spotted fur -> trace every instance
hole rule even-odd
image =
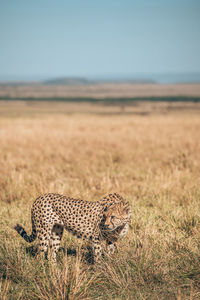
[[[114,194],[110,194],[99,201],[94,202],[75,199],[58,194],[49,193],[39,197],[34,201],[31,212],[32,226],[32,231],[31,236],[27,234],[23,227],[18,224],[13,228],[29,243],[33,242],[37,237],[39,241],[38,249],[40,254],[46,253],[49,246],[52,259],[56,259],[56,254],[59,248],[63,233],[64,228],[78,238],[91,241],[93,245],[93,252],[95,261],[99,260],[102,250],[102,242],[105,241],[107,245],[109,253],[113,253],[115,249],[118,238],[125,235],[128,229],[128,223],[130,219],[130,206],[121,196],[115,193]],[[115,226],[113,226],[113,216],[115,216]]]

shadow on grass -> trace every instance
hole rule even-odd
[[[86,262],[90,264],[94,264],[93,252],[91,247],[89,246],[87,246],[87,253],[86,251],[80,252],[82,253],[82,257]],[[64,247],[61,247],[58,252],[64,255],[71,256],[77,256],[77,250],[70,247],[69,246],[66,250]],[[34,246],[29,246],[31,247],[26,247],[26,253],[29,254],[30,257],[34,257],[36,256],[38,252],[38,248]],[[84,249],[83,249],[81,250],[86,250]]]
[[[64,254],[64,255],[75,256],[77,255],[77,253],[76,249],[69,248],[68,247],[66,252],[66,249],[62,247],[62,248],[59,249],[59,252],[63,252]],[[31,257],[35,257],[36,256],[38,252],[38,248],[34,246],[29,246],[31,247],[26,247],[26,253],[30,255]]]

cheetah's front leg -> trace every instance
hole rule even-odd
[[[107,243],[107,247],[108,253],[111,255],[115,253],[113,252],[115,252],[117,248],[116,243],[113,243],[109,241]]]
[[[94,263],[99,262],[101,259],[102,250],[102,246],[100,242],[98,241],[94,241],[93,244],[93,249]]]

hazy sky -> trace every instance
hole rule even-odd
[[[193,72],[200,72],[200,0],[100,0],[73,0],[69,1],[65,0],[0,0],[0,78],[8,79],[17,77],[31,79],[40,77],[69,76],[100,76],[160,73]]]

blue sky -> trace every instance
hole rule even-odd
[[[136,74],[147,74],[200,72],[200,0],[194,0],[112,0],[101,1],[93,0],[70,0],[36,0],[32,1],[22,0],[0,0],[0,79],[37,79],[46,77],[69,76],[103,77],[116,76],[129,76]]]

